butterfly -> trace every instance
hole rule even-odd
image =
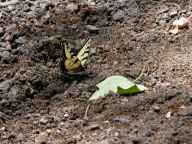
[[[81,74],[85,69],[88,60],[90,45],[91,40],[89,39],[88,38],[80,48],[79,52],[76,52],[75,54],[75,50],[71,51],[73,50],[67,45],[67,42],[61,43],[61,46],[63,50],[63,59],[61,63],[61,69],[64,74],[73,75]]]

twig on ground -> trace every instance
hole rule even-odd
[[[137,78],[133,81],[135,83],[140,80],[144,73],[146,65],[144,65],[141,72]]]
[[[89,103],[85,111],[84,119],[87,119],[88,117],[88,113],[90,106],[90,105]]]

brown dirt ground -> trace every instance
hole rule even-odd
[[[188,29],[184,30],[176,35],[169,34],[165,32],[166,26],[156,24],[156,19],[159,15],[158,11],[164,5],[171,7],[175,7],[169,3],[175,3],[188,11],[190,1],[150,1],[144,0],[142,1],[136,1],[136,5],[126,5],[127,10],[132,9],[137,9],[137,14],[131,14],[123,21],[118,22],[111,19],[107,11],[103,12],[98,11],[93,8],[88,6],[80,7],[78,12],[72,13],[68,13],[61,11],[56,14],[53,12],[49,23],[39,28],[33,27],[29,33],[26,26],[20,29],[28,39],[26,47],[30,54],[26,55],[17,54],[17,60],[9,64],[1,64],[0,74],[1,80],[10,80],[12,84],[8,91],[2,94],[1,99],[5,98],[7,101],[0,101],[0,111],[7,116],[0,116],[0,138],[1,144],[76,144],[192,144],[192,101],[191,92],[192,78],[191,74],[192,70],[192,32]],[[64,80],[59,72],[59,62],[62,56],[61,49],[57,46],[57,42],[60,41],[61,34],[64,39],[69,39],[74,42],[88,36],[92,38],[91,48],[96,51],[91,56],[87,71],[92,72],[93,76],[80,80],[72,80],[68,81]],[[143,79],[139,81],[150,89],[143,93],[126,97],[112,94],[103,99],[90,103],[86,101],[95,90],[95,85],[100,81],[108,76],[116,74],[121,74],[133,79],[138,76],[144,65],[146,65]],[[88,33],[85,29],[85,24],[95,24],[99,29],[99,33]],[[55,43],[55,47],[48,47],[47,43]],[[166,118],[167,112],[171,112],[171,118]],[[88,105],[90,106],[87,113],[87,117],[85,118],[86,109]],[[62,25],[63,29],[57,28]]]

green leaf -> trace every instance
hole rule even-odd
[[[139,93],[145,91],[147,88],[141,85],[138,85],[133,82],[129,81],[126,77],[119,75],[115,75],[107,78],[103,81],[96,85],[99,89],[91,96],[89,100],[96,100],[100,98],[104,97],[111,91],[115,93],[123,95],[127,95]]]

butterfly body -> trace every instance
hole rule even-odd
[[[71,59],[66,59],[64,63],[65,69],[70,72],[74,72],[79,70],[81,66],[81,62],[76,58],[78,57],[74,57]]]

